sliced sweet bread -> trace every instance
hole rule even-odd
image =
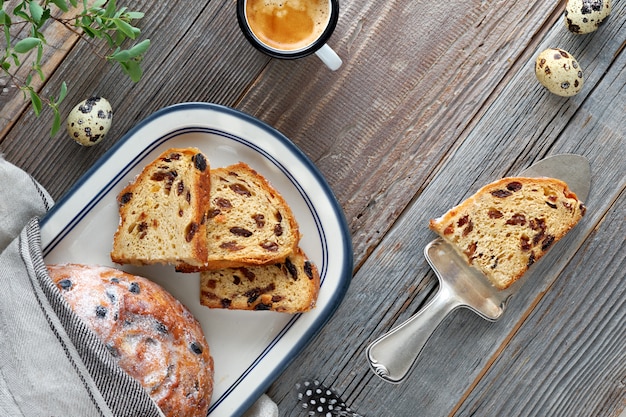
[[[264,177],[245,163],[241,162],[230,166],[211,170],[211,178],[210,205],[207,222],[208,262],[201,268],[181,264],[177,269],[182,272],[193,272],[243,266],[265,265],[284,261],[287,256],[294,251],[299,242],[300,236],[298,225],[289,206],[283,198]]]
[[[120,222],[114,237],[111,258],[115,263],[141,265],[158,263],[175,265],[182,264],[200,266],[206,264],[208,251],[207,247],[206,216],[209,205],[210,181],[210,168],[208,159],[196,148],[173,148],[164,152],[155,160],[146,166],[133,182],[124,188],[118,195]]]
[[[320,278],[317,268],[306,256],[302,250],[298,248],[281,263],[262,266],[231,268],[213,271],[206,271],[201,273],[201,291],[200,300],[202,305],[212,308],[249,310],[268,310],[289,313],[295,313],[304,312],[314,308],[318,296],[320,285]]]
[[[551,246],[565,235],[582,217],[586,210],[584,205],[562,180],[550,178],[509,177],[501,179],[483,187],[472,196],[447,212],[441,218],[430,220],[430,228],[455,247],[468,263],[480,270],[497,289],[505,289],[521,277],[532,264],[542,257]]]

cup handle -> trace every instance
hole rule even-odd
[[[315,53],[324,63],[328,68],[334,71],[340,68],[342,64],[342,61],[335,51],[326,44],[325,44],[320,48]]]

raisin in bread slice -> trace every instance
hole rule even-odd
[[[289,206],[277,190],[260,174],[245,163],[241,162],[234,165],[211,170],[211,178],[210,205],[207,222],[208,252],[208,262],[201,268],[182,265],[176,269],[182,272],[195,272],[203,270],[213,270],[233,267],[263,265],[284,261],[287,256],[293,252],[299,243],[300,235],[298,225]]]
[[[430,221],[430,228],[455,247],[468,263],[480,270],[497,289],[505,289],[521,277],[532,264],[542,257],[551,246],[565,235],[582,217],[586,210],[584,205],[563,181],[550,178],[509,177],[494,182],[485,186],[459,205],[453,208],[441,217]]]
[[[213,271],[206,271],[201,273],[201,304],[210,308],[216,308],[246,310],[268,310],[289,313],[295,313],[304,312],[314,308],[318,296],[320,285],[320,277],[316,267],[299,248],[280,263],[262,266],[231,268]]]
[[[164,152],[155,160],[146,166],[133,182],[123,189],[118,196],[120,223],[114,237],[111,258],[115,263],[140,265],[157,263],[178,265],[182,263],[199,266],[207,262],[206,212],[209,205],[210,181],[209,161],[197,148],[173,148]]]

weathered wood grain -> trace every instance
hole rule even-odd
[[[552,43],[564,44],[587,65],[588,90],[573,100],[557,98],[536,87],[531,63],[514,74],[464,140],[451,152],[442,167],[356,274],[346,300],[330,323],[273,387],[272,392],[288,409],[294,402],[289,393],[291,384],[312,370],[302,364],[312,361],[320,364],[317,375],[336,388],[363,415],[389,416],[494,415],[598,415],[598,410],[608,410],[614,415],[623,407],[624,389],[624,351],[613,347],[623,336],[624,304],[619,289],[624,285],[623,254],[613,258],[614,251],[625,251],[623,229],[615,230],[614,248],[603,261],[587,248],[598,245],[594,234],[613,235],[601,227],[623,218],[623,194],[626,187],[626,128],[623,122],[625,104],[622,86],[625,72],[621,33],[621,19],[616,26],[608,26],[594,38],[572,38],[556,24],[539,47]],[[428,218],[440,214],[490,180],[516,172],[545,155],[565,152],[581,153],[590,159],[593,167],[593,188],[589,200],[590,208],[584,222],[545,258],[527,278],[527,282],[509,305],[506,315],[498,323],[488,323],[467,311],[458,311],[446,320],[433,336],[408,379],[399,386],[378,382],[367,368],[363,350],[375,337],[407,318],[422,306],[435,284],[420,251],[432,236],[426,229]],[[608,327],[616,336],[606,338],[607,346],[598,346],[599,356],[587,348],[590,357],[580,355],[582,363],[573,377],[568,354],[561,359],[550,353],[559,345],[545,342],[557,333],[566,339],[562,320],[568,320],[569,330],[589,315],[597,318],[606,308],[614,312]],[[569,316],[566,312],[574,305],[589,305],[589,281],[582,287],[575,280],[597,275],[601,270],[605,290],[617,295],[601,307],[579,308]],[[573,334],[582,345],[599,337],[591,324]],[[599,371],[611,372],[606,383],[596,389]],[[588,394],[579,401],[572,397],[591,384]],[[555,363],[548,368],[541,360],[545,355]],[[519,351],[527,345],[531,346],[520,360]],[[564,385],[550,389],[560,377]],[[542,380],[536,389],[531,388],[534,380]],[[296,408],[285,415],[298,416]],[[579,407],[580,413],[572,414],[572,407]],[[533,378],[525,378],[524,372],[532,372]],[[538,317],[544,320],[540,324],[532,321]],[[550,408],[534,407],[536,402]],[[570,403],[564,412],[558,408]],[[604,213],[612,210],[608,221]],[[561,310],[553,314],[556,304]],[[551,398],[556,391],[560,398]]]
[[[3,73],[0,77],[0,86],[2,90],[0,94],[0,138],[5,135],[17,120],[20,114],[30,107],[30,99],[25,97],[19,86],[24,86],[27,75],[31,72],[31,68],[36,56],[36,51],[34,50],[21,56],[21,66],[13,67],[10,72],[15,79],[11,78]],[[52,74],[64,59],[78,39],[78,35],[68,30],[58,21],[52,20],[39,30],[44,34],[47,43],[41,61],[41,69],[46,78]],[[10,29],[12,39],[19,40],[29,36],[28,26],[16,22]],[[44,83],[36,74],[32,80],[31,85],[36,91],[40,91]],[[12,10],[21,2],[16,0],[10,0],[4,6],[4,10]],[[61,20],[73,16],[73,13],[65,13],[59,12],[54,15]],[[58,88],[54,93],[54,97],[58,96]]]
[[[57,199],[132,126],[163,106],[186,101],[207,101],[236,107],[271,124],[291,138],[317,165],[328,180],[348,218],[353,236],[357,272],[340,310],[270,389],[271,396],[279,403],[281,416],[300,416],[292,390],[297,379],[314,376],[335,389],[364,416],[521,415],[615,415],[626,406],[624,330],[624,191],[626,187],[625,62],[626,3],[614,2],[613,16],[597,33],[581,37],[566,33],[561,23],[564,2],[431,1],[343,2],[337,30],[329,42],[344,59],[344,67],[331,73],[314,56],[296,61],[271,60],[250,47],[238,29],[232,0],[161,2],[142,0],[131,5],[147,14],[141,23],[143,37],[152,39],[152,47],[144,63],[145,77],[135,85],[117,68],[104,63],[82,42],[66,46],[57,60],[51,59],[51,75],[42,90],[45,95],[57,90],[63,80],[71,81],[63,112],[94,93],[108,98],[114,106],[114,124],[107,140],[94,148],[81,148],[61,133],[49,139],[50,114],[35,119],[31,111],[16,111],[2,101],[2,116],[11,121],[0,135],[0,151],[12,162],[32,173]],[[421,308],[437,289],[435,277],[421,254],[424,245],[435,236],[427,230],[427,219],[440,214],[490,180],[515,173],[548,154],[578,152],[592,160],[593,182],[587,217],[533,270],[499,322],[490,323],[463,309],[447,318],[430,340],[406,382],[397,386],[382,382],[369,370],[363,353],[368,343]],[[581,94],[568,100],[550,95],[534,80],[533,61],[540,48],[557,45],[571,51],[584,68],[588,83]]]
[[[547,22],[555,19],[553,5],[542,2],[393,2],[346,3],[340,17],[339,30],[330,40],[346,64],[336,73],[330,73],[313,57],[304,65],[287,62],[272,62],[268,70],[244,98],[240,107],[276,127],[292,139],[311,157],[326,176],[346,212],[353,238],[357,266],[376,245],[405,207],[424,186],[433,171],[466,130],[512,69],[526,65],[528,47]]]

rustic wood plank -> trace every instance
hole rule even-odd
[[[78,39],[78,35],[68,30],[60,23],[51,19],[41,30],[47,40],[47,44],[41,62],[41,69],[47,78],[52,74],[64,59]],[[0,77],[0,85],[2,89],[0,93],[0,107],[2,111],[0,115],[0,138],[4,136],[17,120],[19,115],[29,107],[30,103],[29,99],[25,100],[24,95],[14,81],[3,73]],[[36,50],[22,56],[20,66],[11,68],[11,74],[23,85],[36,56]],[[10,30],[12,39],[22,39],[29,36],[28,26],[15,24]],[[40,91],[44,83],[38,76],[34,76],[31,85],[36,91]],[[16,0],[10,0],[4,6],[5,10],[12,10],[21,2]],[[72,12],[65,13],[59,12],[54,15],[62,19],[74,16]],[[53,95],[58,96],[58,88]]]
[[[493,408],[506,415],[527,415],[522,406],[541,401],[549,403],[550,392],[532,391],[517,403],[517,395],[507,403],[517,414],[511,414],[497,400],[509,392],[527,388],[525,382],[506,378],[507,364],[523,365],[517,349],[532,342],[538,331],[548,338],[560,328],[561,311],[548,329],[534,323],[532,319],[551,316],[555,300],[566,290],[572,301],[559,306],[563,311],[573,304],[586,305],[588,286],[578,290],[573,275],[580,279],[600,275],[607,283],[607,291],[623,285],[623,254],[614,261],[585,263],[588,255],[603,252],[594,235],[607,236],[598,228],[623,215],[623,194],[626,187],[626,129],[623,122],[625,104],[623,92],[625,55],[621,46],[623,17],[618,17],[618,22],[592,38],[572,38],[555,25],[542,44],[566,44],[587,66],[588,85],[584,94],[573,99],[557,98],[536,87],[532,67],[520,68],[465,139],[450,155],[440,170],[356,274],[346,299],[334,318],[272,388],[272,392],[287,409],[295,406],[290,394],[292,384],[300,378],[316,376],[337,389],[363,415],[392,416],[428,415],[437,416],[456,410],[458,415],[492,415]],[[444,322],[433,336],[408,379],[399,386],[378,382],[367,368],[363,352],[368,343],[421,308],[434,286],[433,278],[421,255],[421,248],[434,236],[425,230],[428,218],[442,213],[490,180],[516,172],[549,153],[580,152],[590,158],[593,168],[593,188],[589,200],[591,207],[584,221],[536,267],[509,306],[506,315],[498,323],[488,323],[464,309],[456,312]],[[569,376],[565,360],[550,368],[532,367],[532,373],[549,386],[554,371],[560,369],[569,386],[583,386],[598,377],[590,368],[613,369],[612,377],[594,397],[586,395],[581,415],[595,415],[600,408],[618,412],[623,404],[623,384],[615,381],[624,352],[603,347],[601,357],[593,359],[575,376]],[[607,326],[617,332],[606,344],[623,339],[623,303],[619,293],[604,305],[617,311]],[[580,343],[596,338],[593,326],[577,332]],[[586,309],[582,308],[567,319],[570,328],[585,315]],[[626,244],[619,228],[615,250],[624,252]],[[558,404],[571,398],[562,393],[548,414],[557,415]],[[475,392],[466,393],[477,380],[479,385],[483,378],[487,382]],[[541,358],[541,347],[534,344],[529,354]],[[317,375],[310,375],[313,369],[308,363],[318,364]],[[604,218],[607,210],[614,210],[608,221]],[[597,317],[600,313],[590,308],[591,313]],[[623,16],[623,9],[618,9],[616,15]],[[293,407],[290,416],[299,415]],[[461,403],[469,396],[468,405]]]
[[[330,41],[346,64],[336,73],[329,72],[312,56],[304,64],[274,61],[242,101],[240,108],[273,125],[295,141],[323,172],[344,208],[352,232],[357,266],[377,244],[415,194],[419,192],[448,150],[457,146],[458,140],[497,90],[499,82],[527,63],[527,45],[533,43],[546,24],[557,18],[559,6],[542,2],[405,2],[401,1],[385,2],[368,1],[364,3],[345,3],[336,33]]]

